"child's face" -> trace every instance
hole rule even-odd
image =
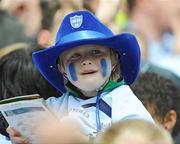
[[[89,92],[94,91],[98,89],[105,84],[109,78],[111,74],[112,69],[112,65],[110,55],[110,49],[103,46],[91,45],[82,45],[84,46],[79,46],[70,50],[65,52],[61,57],[62,61],[63,61],[64,69],[61,66],[61,72],[63,72],[67,77],[70,82],[78,88],[83,91],[85,91]]]

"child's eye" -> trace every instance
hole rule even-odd
[[[82,56],[78,53],[73,54],[70,58],[70,60],[77,60]]]
[[[90,52],[94,55],[98,55],[96,56],[102,55],[103,52],[99,50],[93,50]]]

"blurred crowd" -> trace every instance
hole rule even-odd
[[[179,77],[180,75],[180,58],[180,10],[180,0],[165,0],[167,1],[155,0],[144,1],[138,0],[52,0],[14,0],[13,2],[10,0],[1,0],[0,9],[0,48],[4,47],[17,42],[36,42],[42,46],[46,47],[53,44],[58,27],[60,24],[63,17],[68,13],[73,11],[86,9],[96,14],[98,18],[112,29],[114,33],[125,32],[135,33],[141,46],[142,70],[148,69],[151,65],[160,67],[169,70]]]
[[[137,136],[132,137],[133,141],[136,137],[140,142],[141,140],[138,134],[143,135],[148,129],[152,133],[154,132],[161,133],[157,140],[166,138],[167,144],[171,144],[173,143],[170,136],[166,132],[165,133],[163,127],[171,133],[173,138],[177,140],[176,144],[179,144],[180,130],[179,122],[180,88],[180,0],[12,0],[0,0],[0,66],[1,70],[0,77],[1,84],[0,89],[0,100],[7,98],[10,96],[24,95],[34,93],[42,93],[45,99],[48,98],[48,95],[60,96],[61,94],[47,83],[34,68],[31,59],[31,53],[36,50],[43,49],[53,45],[58,28],[64,16],[70,12],[78,10],[88,10],[92,12],[115,33],[128,32],[135,34],[140,45],[141,51],[141,73],[135,84],[132,88],[139,99],[143,101],[143,103],[158,123],[162,124],[163,128],[159,126],[155,129],[148,123],[135,121],[136,128],[131,121],[116,125],[100,136],[97,141],[103,144],[114,141],[113,144],[125,144],[125,139],[137,132]],[[21,84],[19,79],[22,79],[22,67],[19,73],[13,68],[18,56],[24,63],[23,68],[26,69],[27,61],[30,62],[32,72],[28,70],[28,74],[33,73],[34,79],[24,79],[25,83]],[[65,137],[63,132],[66,128],[68,133],[75,129],[65,125],[55,132],[60,132],[65,141],[70,139]],[[139,123],[143,123],[145,127],[141,126],[142,132],[136,131]],[[48,142],[47,133],[41,136],[44,137],[44,144]],[[39,79],[41,85],[34,85],[33,82]],[[130,132],[125,129],[125,125],[134,129]],[[57,134],[49,138],[52,139],[58,137]],[[151,136],[155,139],[152,135],[148,134],[144,136],[144,138]],[[128,133],[120,132],[119,127]],[[77,143],[85,143],[86,140],[79,138],[83,141]],[[14,67],[15,68],[19,67],[17,63]],[[72,141],[78,138],[72,137]],[[164,144],[162,141],[157,144]],[[155,115],[159,113],[159,118]],[[149,139],[149,143],[146,141],[147,144],[151,144]],[[15,76],[13,71],[17,72]],[[114,137],[109,138],[112,134]],[[158,88],[163,92],[159,92]],[[12,71],[8,72],[10,68]],[[152,75],[146,73],[153,73]],[[15,86],[17,86],[16,91],[15,90]],[[27,85],[24,84],[28,81]],[[122,143],[118,140],[121,139]],[[142,144],[140,143],[133,143],[136,144]],[[145,139],[142,140],[144,143]],[[13,89],[14,91],[9,91]],[[149,97],[144,98],[149,95]]]

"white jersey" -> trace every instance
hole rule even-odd
[[[121,120],[132,119],[142,119],[153,122],[153,120],[151,116],[147,110],[145,108],[139,99],[135,96],[131,90],[128,85],[123,85],[116,88],[109,92],[105,92],[100,95],[99,106],[99,119],[101,127],[101,131],[103,131],[113,123],[117,122]],[[84,134],[90,137],[95,137],[98,131],[97,124],[97,110],[96,103],[97,97],[93,97],[85,100],[71,95],[67,92],[63,96],[58,98],[52,97],[46,100],[48,106],[57,116],[60,120],[71,120],[79,125],[82,130]],[[2,144],[10,144],[10,140],[9,142],[4,138],[0,137],[0,142],[2,142]]]
[[[130,119],[142,119],[153,122],[153,120],[151,116],[147,110],[145,108],[139,99],[135,96],[131,90],[128,85],[123,85],[116,88],[110,92],[105,92],[100,95],[99,106],[99,114],[100,124],[102,129],[100,130],[102,131],[108,127],[112,125],[111,124],[121,120]],[[96,103],[97,97],[93,97],[85,100],[80,98],[69,95],[69,93],[65,93],[63,97],[57,98],[52,97],[47,100],[47,104],[48,104],[50,109],[58,115],[60,119],[65,120],[69,120],[67,119],[73,120],[73,121],[78,123],[82,129],[82,130],[86,136],[95,137],[98,131],[97,126],[97,112]]]

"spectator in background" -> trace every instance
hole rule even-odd
[[[115,22],[115,19],[118,12],[120,8],[120,1],[122,0],[109,0],[103,1],[105,0],[99,0],[99,2],[95,13],[98,18],[106,25],[111,28],[114,33],[118,33],[120,32],[120,28],[118,26]]]
[[[0,75],[0,100],[6,99],[9,98],[16,96],[24,95],[33,94],[37,93],[45,99],[46,99],[50,96],[54,96],[57,97],[61,95],[58,91],[49,84],[41,75],[35,66],[32,61],[32,52],[35,51],[43,49],[37,45],[30,45],[23,43],[18,43],[5,48],[0,49],[1,56],[0,59],[0,70],[1,68]],[[2,121],[1,120],[0,132],[5,135],[8,136],[6,132],[7,125]],[[1,126],[5,124],[5,127]]]
[[[24,29],[23,25],[19,23],[15,17],[8,15],[5,11],[1,10],[0,11],[0,50],[1,48],[14,43],[19,42],[24,42],[29,41],[27,37],[26,37],[24,33]]]
[[[96,144],[173,144],[173,141],[171,136],[162,126],[158,124],[154,124],[147,121],[141,120],[123,120],[125,121],[121,121],[113,125],[104,132],[99,135],[96,140]]]
[[[175,139],[180,130],[180,92],[177,86],[170,80],[155,73],[142,73],[131,87],[133,91],[142,102],[155,120],[161,124],[162,124],[164,128],[168,130],[172,135]]]
[[[24,28],[26,36],[33,38],[36,37],[37,34],[41,27],[42,13],[42,11],[40,5],[40,1],[42,0],[12,0],[14,1],[8,0],[2,0],[1,4],[1,8],[7,12],[11,15],[17,17],[18,20],[24,25],[25,29]]]
[[[43,47],[47,47],[50,43],[52,40],[52,29],[54,18],[55,12],[56,14],[57,9],[59,9],[59,2],[55,1],[41,0],[31,0],[33,1],[25,0],[16,0],[12,2],[11,0],[2,0],[2,9],[3,9],[9,13],[10,15],[15,16],[24,27],[24,32],[28,38],[32,40],[32,41],[36,41],[37,43]]]
[[[180,78],[180,67],[177,67],[177,65],[180,65],[180,26],[179,28],[180,23],[180,19],[179,12],[180,8],[179,5],[179,1],[175,0],[158,1],[156,0],[127,0],[129,21],[125,31],[129,31],[133,32],[137,34],[139,38],[139,42],[141,43],[141,48],[142,56],[143,60],[148,61],[157,66],[168,69],[179,76]]]
[[[31,0],[33,1],[25,0],[16,0],[12,2],[13,1],[7,0],[2,0],[2,9],[3,9],[9,13],[9,15],[14,16],[18,19],[22,26],[26,29],[22,29],[22,31],[24,30],[25,35],[32,41],[34,41],[38,43],[40,45],[45,48],[52,44],[52,41],[54,41],[53,30],[54,24],[54,19],[56,11],[60,8],[60,4],[59,1],[39,0]]]
[[[146,61],[147,62],[143,61],[141,63],[141,72],[143,73],[147,72],[151,72],[156,73],[164,77],[173,81],[177,86],[178,87],[180,88],[180,77],[178,75],[171,71],[166,68],[163,68],[158,66]]]
[[[37,35],[37,43],[43,47],[45,47],[45,48],[53,44],[52,42],[54,41],[54,32],[53,34],[54,28],[54,20],[55,14],[60,7],[60,5],[58,1],[46,1],[42,0],[40,1],[40,5],[42,12],[42,14],[41,27]]]
[[[100,0],[83,0],[83,5],[84,9],[91,11],[94,15],[95,14],[100,2]]]
[[[15,96],[37,93],[39,94],[46,99],[50,96],[58,96],[59,92],[50,85],[41,75],[37,69],[34,65],[32,61],[32,52],[34,51],[41,50],[42,48],[36,45],[21,44],[18,44],[18,48],[15,43],[14,45],[10,47],[13,49],[13,50],[0,58],[0,70],[1,68],[0,75],[0,100],[8,98]],[[7,50],[10,51],[7,46],[6,48],[0,50],[0,53]],[[17,47],[14,51],[13,47]]]

